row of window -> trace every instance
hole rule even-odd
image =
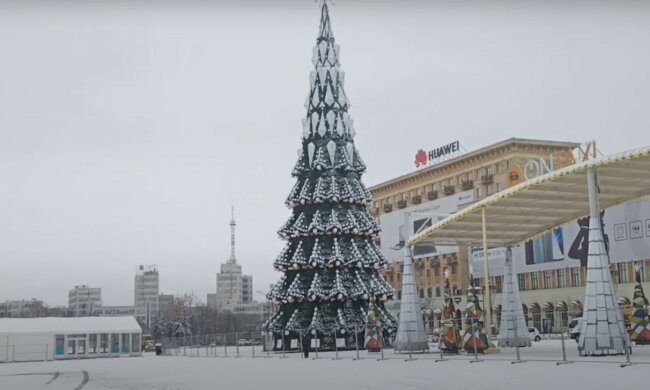
[[[496,167],[496,172],[500,174],[505,172],[509,165],[509,161],[503,161],[498,163],[467,172],[445,180],[427,185],[421,188],[412,190],[387,198],[376,201],[373,207],[380,207],[384,204],[393,204],[399,201],[409,200],[417,195],[424,196],[431,192],[437,192],[440,196],[444,195],[444,187],[454,187],[454,191],[462,191],[462,185],[471,181],[474,184],[476,197],[480,197],[500,191],[504,188],[502,183],[493,183],[491,177],[493,174],[493,167]],[[485,181],[486,185],[475,185],[481,184],[482,180],[489,178],[491,179]]]

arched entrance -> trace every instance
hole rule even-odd
[[[568,327],[569,320],[568,319],[568,307],[567,303],[563,301],[560,301],[556,303],[556,311],[559,323],[558,322],[558,326],[562,329]]]
[[[551,302],[547,302],[542,305],[543,318],[542,321],[542,329],[538,329],[543,333],[546,334],[553,333],[555,326],[555,318],[554,314],[555,310],[554,304]]]

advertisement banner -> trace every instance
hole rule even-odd
[[[517,273],[522,273],[580,266],[586,266],[588,255],[589,218],[583,218],[533,240],[513,248],[513,261]],[[639,202],[607,209],[601,213],[605,244],[609,251],[611,263],[627,262],[650,259],[650,199]],[[502,275],[505,249],[501,248],[494,248],[489,250],[490,275]],[[472,267],[476,276],[483,276],[483,252],[480,248],[471,250]]]
[[[382,252],[390,262],[403,261],[403,247],[409,233],[404,225],[404,212],[410,213],[410,234],[421,231],[435,223],[458,211],[468,204],[474,202],[474,194],[473,189],[438,199],[426,202],[380,215],[379,222],[381,229],[380,236]],[[457,247],[436,247],[432,245],[418,245],[413,248],[414,258],[422,257],[457,251]]]

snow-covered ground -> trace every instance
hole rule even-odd
[[[353,360],[357,352],[349,351],[340,353],[341,360],[331,360],[335,353],[319,353],[319,359],[303,359],[295,352],[282,359],[279,354],[271,354],[272,358],[261,358],[267,354],[256,348],[256,358],[252,358],[252,347],[241,347],[239,359],[233,346],[229,348],[227,358],[223,357],[223,347],[206,351],[219,356],[159,356],[149,355],[133,358],[112,358],[5,364],[0,364],[0,389],[50,389],[54,390],[133,389],[308,389],[428,389],[435,388],[522,389],[530,390],[570,388],[574,390],[638,386],[647,382],[647,371],[650,367],[650,347],[635,347],[630,360],[639,364],[624,368],[619,365],[625,362],[625,356],[578,357],[574,341],[566,341],[568,358],[576,363],[556,366],[555,362],[562,359],[560,340],[544,340],[521,350],[521,357],[528,362],[521,364],[510,364],[515,358],[515,350],[503,349],[501,353],[480,356],[481,362],[469,363],[473,356],[460,355],[443,362],[434,362],[440,356],[433,353],[413,356],[418,360],[404,361],[409,355],[397,355],[388,349],[384,355],[389,360],[377,361],[379,355],[360,352],[361,360]],[[206,349],[201,348],[191,353],[205,355]]]

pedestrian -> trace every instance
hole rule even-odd
[[[305,332],[302,337],[302,349],[304,354],[304,358],[308,359],[309,355],[309,351],[311,347],[311,336],[309,332]]]

